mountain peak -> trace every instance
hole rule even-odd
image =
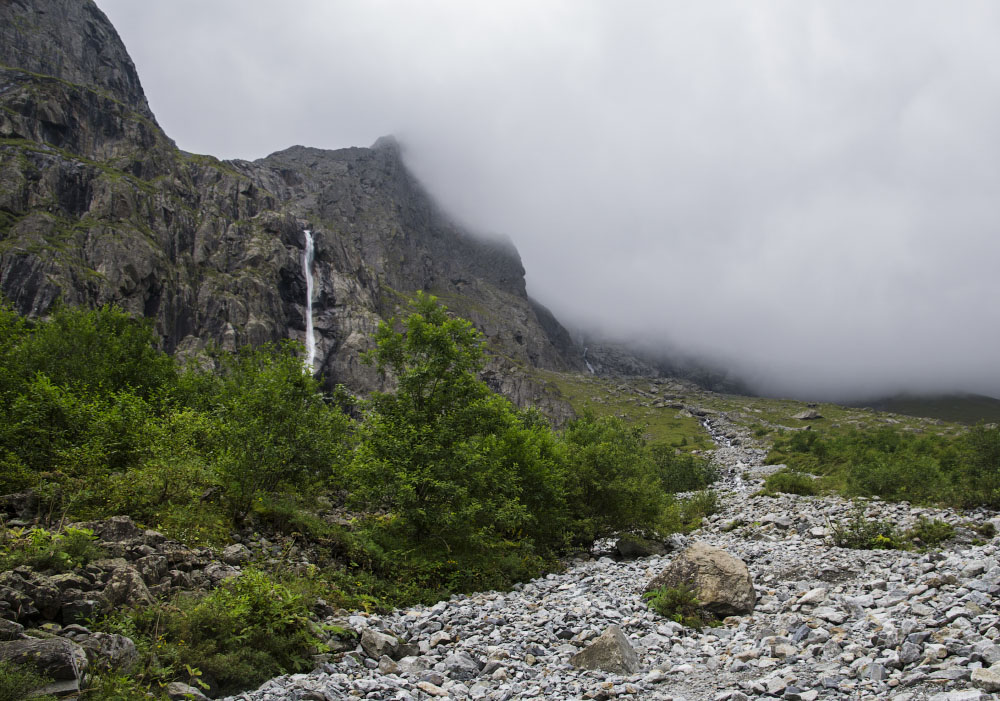
[[[14,66],[25,72],[51,77],[105,94],[124,103],[149,119],[154,120],[135,67],[113,25],[92,0],[8,0],[0,4],[0,61],[6,70]]]

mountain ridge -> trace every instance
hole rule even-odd
[[[227,349],[305,336],[305,281],[301,263],[305,229],[311,229],[316,242],[315,322],[319,373],[362,393],[379,387],[382,379],[358,361],[380,321],[390,318],[417,289],[435,294],[483,331],[493,352],[492,368],[499,388],[520,404],[552,404],[552,399],[529,379],[503,380],[520,368],[581,369],[583,365],[566,329],[526,293],[523,265],[512,243],[481,238],[450,220],[406,167],[399,144],[383,137],[371,147],[328,151],[297,145],[254,161],[226,161],[180,151],[154,120],[133,64],[112,25],[92,1],[19,0],[0,6],[0,292],[21,313],[43,317],[58,302],[94,306],[115,302],[134,315],[150,317],[167,350],[192,354],[213,343]]]

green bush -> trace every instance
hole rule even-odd
[[[52,679],[39,675],[33,668],[6,661],[0,661],[0,701],[55,701],[55,697],[50,695],[44,695],[33,692],[51,683]]]
[[[18,342],[12,345],[4,355],[8,366],[22,382],[29,382],[40,374],[46,376],[53,384],[70,389],[76,394],[93,396],[127,391],[145,399],[151,399],[176,381],[176,368],[172,358],[158,349],[159,343],[149,320],[135,320],[120,308],[111,305],[93,310],[77,307],[60,307],[47,321],[26,323],[18,330]]]
[[[572,529],[575,542],[588,545],[595,539],[624,531],[641,532],[659,530],[669,501],[663,491],[660,477],[646,447],[641,428],[628,426],[622,419],[610,416],[598,417],[588,414],[571,422],[564,431],[563,440],[566,447],[567,473],[567,498],[574,523]]]
[[[484,363],[481,335],[466,320],[451,318],[433,297],[418,296],[405,320],[380,325],[369,361],[398,383],[394,393],[375,393],[367,404],[352,467],[352,500],[356,505],[386,509],[386,517],[369,519],[366,524],[371,540],[385,552],[392,552],[402,570],[429,587],[464,588],[488,582],[500,584],[538,569],[539,559],[564,542],[566,525],[563,491],[564,478],[560,446],[536,415],[519,411],[504,398],[493,393],[476,375]]]
[[[170,603],[119,613],[98,625],[105,630],[127,635],[135,640],[141,656],[137,678],[148,685],[178,680],[193,684],[211,682],[219,694],[229,694],[255,687],[264,681],[280,674],[308,671],[313,665],[311,655],[321,651],[321,643],[309,620],[309,602],[288,587],[262,571],[247,567],[239,577],[228,580],[207,595],[181,594]]]
[[[922,547],[934,547],[952,538],[955,534],[955,527],[944,521],[937,519],[928,519],[920,516],[917,523],[904,534],[906,539]]]
[[[19,529],[7,529],[0,541],[0,571],[8,570],[23,565],[45,572],[64,572],[81,567],[96,559],[103,557],[106,552],[95,543],[95,537],[92,531],[85,529],[66,528],[62,533],[54,533],[43,528],[33,528],[26,531]]]
[[[793,470],[783,469],[768,476],[765,481],[762,492],[769,495],[781,493],[809,496],[819,494],[818,482],[813,476]]]
[[[702,490],[717,480],[716,470],[707,459],[685,453],[677,454],[673,447],[661,445],[653,445],[650,449],[652,459],[660,480],[662,491],[670,493]]]
[[[905,500],[917,503],[942,503],[961,507],[1000,506],[1000,429],[978,426],[959,437],[907,433],[890,427],[865,430],[854,430],[838,435],[824,436],[814,431],[800,431],[777,438],[767,461],[773,464],[786,463],[791,471],[824,476],[823,486],[836,489],[846,496],[876,496],[889,500]]]
[[[298,344],[284,343],[222,356],[218,395],[213,402],[213,415],[217,421],[211,441],[216,468],[230,513],[238,522],[246,517],[257,498],[283,483],[298,486],[326,484],[333,479],[341,479],[340,470],[346,454],[347,418],[337,409],[328,405],[313,375],[303,372]]]
[[[867,518],[863,507],[859,506],[854,509],[846,523],[834,524],[831,528],[831,533],[835,546],[844,548],[873,550],[880,549],[901,549],[904,545],[894,526],[889,522]]]
[[[83,701],[149,701],[152,697],[149,689],[133,677],[123,673],[101,672],[88,677],[86,684],[79,698]]]
[[[693,590],[689,587],[683,585],[676,587],[662,587],[644,594],[643,598],[654,611],[659,615],[691,628],[700,629],[704,626],[714,624],[717,620],[703,609]]]
[[[994,426],[990,428],[980,424],[969,431],[962,440],[963,458],[956,470],[956,481],[961,487],[957,491],[961,505],[966,506],[984,505],[995,509],[1000,507],[1000,427]]]

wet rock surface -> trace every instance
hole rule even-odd
[[[358,614],[341,623],[362,632],[370,629],[408,644],[416,652],[395,662],[371,656],[361,646],[309,674],[281,677],[233,698],[254,701],[357,698],[388,699],[603,699],[618,698],[729,701],[752,698],[815,699],[896,699],[900,701],[995,699],[1000,659],[1000,538],[982,542],[966,536],[932,552],[862,551],[833,547],[828,525],[846,520],[855,505],[839,498],[750,496],[773,467],[762,465],[764,451],[722,415],[704,419],[720,446],[713,457],[725,476],[717,487],[723,508],[688,539],[723,549],[746,562],[755,587],[756,605],[752,614],[728,617],[719,627],[695,631],[655,615],[641,600],[643,589],[678,557],[678,551],[628,561],[605,557],[575,560],[565,570],[519,586],[509,592],[484,592],[380,616]],[[572,660],[610,628],[617,626],[639,663],[634,674],[581,669]],[[907,528],[921,517],[941,519],[960,527],[997,520],[996,512],[958,512],[871,501],[860,501],[867,514]]]

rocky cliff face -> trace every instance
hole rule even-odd
[[[415,290],[428,290],[484,331],[496,356],[491,369],[500,378],[519,365],[559,369],[578,368],[581,364],[568,336],[553,316],[526,296],[521,261],[511,243],[472,236],[442,213],[405,167],[398,145],[389,137],[371,147],[328,151],[297,146],[254,162],[222,160],[180,152],[158,126],[146,102],[136,71],[112,26],[91,0],[13,0],[0,4],[0,293],[22,313],[43,316],[58,301],[92,306],[114,301],[137,315],[150,316],[169,351],[191,352],[213,342],[227,348],[305,336],[306,285],[302,265],[305,229],[311,229],[316,243],[314,309],[318,371],[361,392],[375,387],[379,380],[358,361],[379,321],[392,315]],[[535,387],[522,379],[496,382],[523,405],[542,398]]]

